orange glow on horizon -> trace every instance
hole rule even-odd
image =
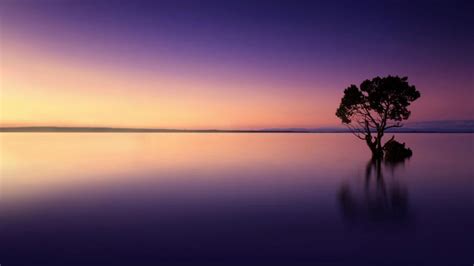
[[[223,80],[192,76],[186,77],[175,75],[145,72],[131,72],[106,64],[99,65],[63,57],[18,45],[14,42],[3,42],[3,53],[1,61],[1,97],[0,124],[4,126],[95,126],[173,128],[220,128],[224,129],[237,128],[253,128],[327,125],[337,123],[332,113],[332,109],[337,103],[328,95],[312,93],[300,93],[289,90],[267,90],[265,82],[251,81],[244,81],[240,84],[230,84]]]

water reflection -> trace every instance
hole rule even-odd
[[[409,211],[409,198],[406,186],[400,181],[397,175],[397,170],[404,167],[404,161],[396,162],[387,162],[379,160],[371,160],[366,164],[365,173],[364,184],[362,189],[358,189],[347,182],[342,184],[338,192],[338,200],[345,220],[351,222],[399,222],[406,221],[410,218]],[[392,182],[387,183],[385,176],[389,172]]]
[[[0,225],[1,229],[0,264],[8,265],[290,265],[303,261],[310,265],[393,265],[464,265],[472,259],[472,226],[474,219],[472,208],[473,146],[474,135],[422,134],[406,134],[399,137],[416,150],[416,157],[401,163],[367,162],[364,156],[352,156],[366,152],[366,147],[346,134],[100,134],[0,134]],[[341,224],[341,207],[345,218]]]

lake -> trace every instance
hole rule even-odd
[[[0,193],[1,228],[0,265],[294,265],[472,265],[474,261],[474,159],[474,134],[397,134],[397,139],[406,143],[414,152],[410,159],[398,164],[369,163],[370,153],[364,143],[350,134],[329,134],[135,133],[1,133],[0,138]]]

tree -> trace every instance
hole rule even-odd
[[[406,77],[401,78],[397,76],[389,76],[385,77],[376,77],[371,80],[366,80],[360,84],[360,89],[355,85],[350,86],[344,90],[344,94],[339,107],[336,112],[336,116],[349,128],[354,135],[363,140],[365,140],[375,158],[383,158],[383,153],[382,138],[386,130],[391,128],[402,127],[402,121],[408,119],[411,113],[408,108],[411,103],[420,97],[420,93],[415,86],[409,84]]]

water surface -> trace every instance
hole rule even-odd
[[[1,228],[0,261],[2,265],[167,265],[181,264],[230,265],[266,264],[381,265],[471,265],[474,261],[472,250],[474,217],[473,208],[473,134],[400,134],[396,137],[411,146],[414,156],[400,164],[371,164],[367,147],[350,134],[244,134],[142,133],[4,133],[0,136],[1,212]]]

